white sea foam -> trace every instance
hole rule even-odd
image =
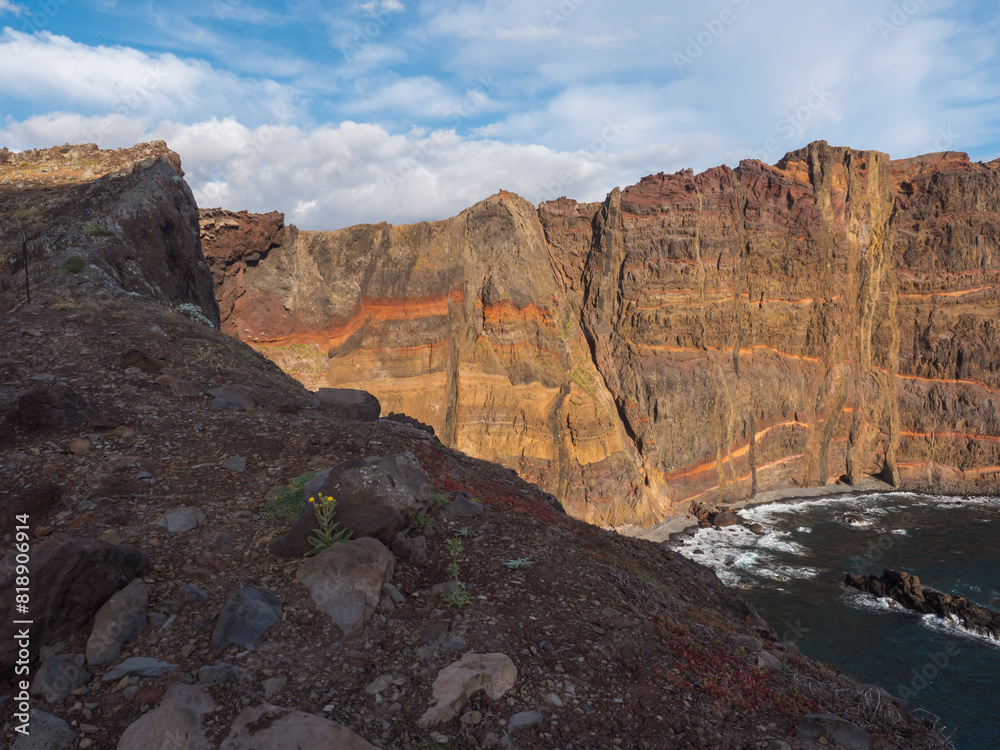
[[[890,533],[897,535],[907,535],[909,534],[909,530],[905,529],[893,529]]]
[[[850,606],[857,609],[886,612],[890,611],[899,612],[910,612],[898,603],[891,599],[885,598],[879,598],[852,588],[846,588],[844,593],[841,598]]]
[[[1000,649],[1000,642],[990,636],[969,630],[963,625],[958,617],[953,615],[945,619],[932,614],[921,616],[921,622],[925,627],[938,632],[950,635],[958,634]]]
[[[811,526],[801,526],[796,529],[797,532],[802,533],[811,533],[813,529],[812,528]]]

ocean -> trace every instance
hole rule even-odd
[[[832,665],[863,683],[874,683],[940,719],[959,750],[1000,750],[1000,642],[964,632],[957,624],[911,612],[844,587],[846,572],[881,575],[886,567],[918,574],[924,587],[964,596],[979,604],[1000,610],[1000,497],[942,497],[908,493],[893,493],[769,504],[741,511],[740,515],[762,525],[767,532],[760,537],[741,527],[701,530],[678,551],[714,568],[723,582],[737,589],[785,640],[793,640],[803,653]],[[859,516],[863,524],[847,524],[844,515]]]

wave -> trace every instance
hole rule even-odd
[[[1000,648],[1000,642],[988,635],[971,630],[965,627],[957,616],[952,615],[947,618],[942,618],[933,614],[921,615],[921,624],[930,629],[948,635],[958,634],[964,637],[971,638],[979,642],[988,644],[996,648]]]

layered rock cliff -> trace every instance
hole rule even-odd
[[[364,387],[379,397],[385,412],[401,411],[432,425],[444,442],[473,455],[505,463],[555,494],[572,514],[600,524],[651,523],[698,502],[719,504],[747,498],[765,489],[820,485],[874,474],[897,486],[928,486],[950,491],[995,490],[1000,474],[998,294],[1000,214],[997,163],[973,164],[964,154],[946,153],[892,162],[886,154],[835,148],[818,141],[770,166],[754,160],[705,172],[650,176],[594,205],[562,199],[536,207],[504,191],[445,221],[402,226],[364,225],[333,232],[301,232],[275,216],[202,212],[202,242],[215,276],[223,329],[252,344],[308,386]]]

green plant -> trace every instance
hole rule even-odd
[[[206,317],[198,306],[192,303],[184,303],[178,306],[177,305],[177,310],[193,321],[199,322],[214,328],[214,324]]]
[[[418,528],[422,528],[426,526],[432,522],[433,518],[424,515],[420,513],[417,513],[414,520],[414,525]]]
[[[464,527],[455,532],[458,537],[471,537],[475,535],[475,532],[471,530],[467,527]]]
[[[79,255],[72,255],[64,261],[60,267],[60,271],[63,273],[76,275],[84,271],[87,266],[87,262],[85,258]]]
[[[351,532],[339,528],[339,524],[332,520],[336,505],[336,501],[331,495],[325,498],[321,497],[318,504],[314,497],[309,498],[309,502],[314,504],[315,513],[320,526],[314,530],[315,535],[307,539],[313,547],[306,554],[306,556],[316,555],[332,546],[350,540]]]
[[[463,551],[463,545],[461,539],[454,537],[445,542],[451,558],[451,562],[448,566],[448,571],[455,585],[454,589],[441,595],[443,602],[449,607],[454,606],[460,608],[472,601],[466,590],[465,584],[461,582],[459,575],[458,560]]]
[[[280,493],[275,495],[273,499],[267,501],[261,514],[266,518],[275,518],[282,517],[292,519],[296,518],[302,513],[304,506],[304,499],[303,486],[320,472],[318,470],[306,473],[290,481],[287,489]]]
[[[532,567],[536,564],[528,558],[516,558],[504,562],[503,565],[511,569],[520,570],[533,568]]]
[[[89,235],[96,238],[99,237],[115,237],[116,233],[111,229],[98,222],[92,221],[85,224],[85,229]]]
[[[437,493],[433,495],[433,500],[434,504],[439,506],[443,506],[449,503],[449,498],[445,495],[441,493]]]

